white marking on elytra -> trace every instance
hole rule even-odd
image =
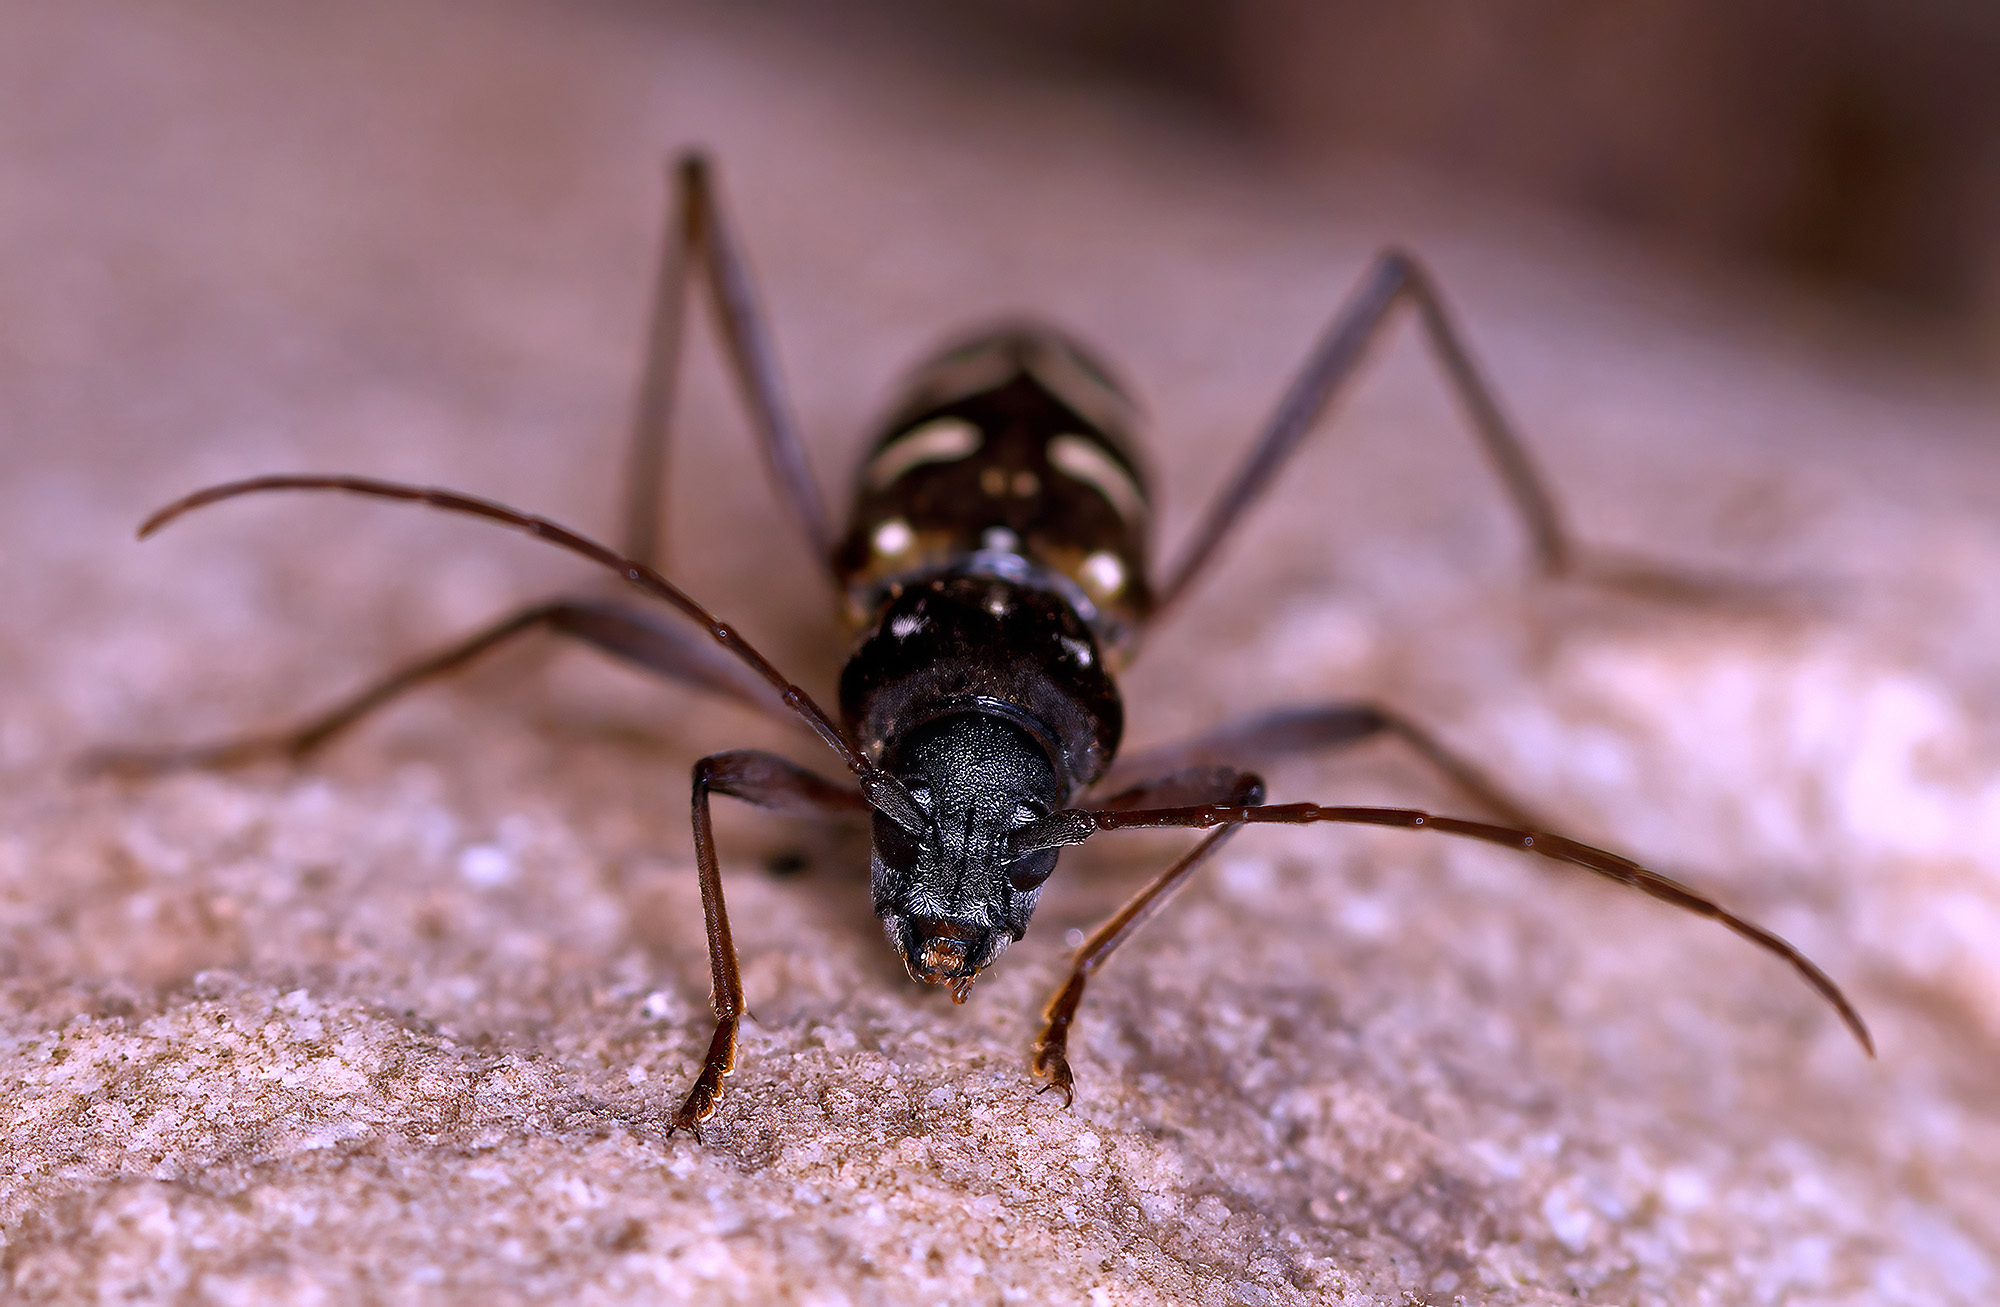
[[[864,474],[865,481],[873,489],[880,490],[891,485],[916,467],[934,463],[959,461],[978,450],[985,439],[977,426],[960,417],[940,417],[921,424],[891,440],[870,459]]]
[[[892,619],[889,629],[892,636],[900,640],[907,639],[921,631],[928,623],[928,619],[911,614],[905,614]]]
[[[1100,597],[1110,597],[1116,595],[1122,588],[1125,582],[1125,568],[1121,561],[1113,554],[1107,551],[1098,551],[1086,557],[1081,565],[1082,579],[1085,585]]]
[[[995,586],[989,590],[985,604],[987,611],[996,618],[1005,616],[1011,607],[1008,594],[1003,587]]]
[[[1048,445],[1048,458],[1057,469],[1099,491],[1122,518],[1129,522],[1140,522],[1145,516],[1145,498],[1133,476],[1097,442],[1079,434],[1065,433],[1055,437]]]
[[[1072,659],[1081,666],[1088,667],[1094,662],[1091,647],[1086,643],[1067,636],[1060,636],[1059,640]]]
[[[907,522],[900,518],[890,518],[878,525],[872,536],[872,545],[875,552],[885,557],[895,557],[907,552],[914,542],[914,534]]]

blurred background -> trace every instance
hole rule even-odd
[[[1114,79],[1168,100],[1253,144],[1307,165],[1324,156],[1369,154],[1507,196],[1582,214],[1656,243],[1775,271],[1899,324],[1990,337],[2000,312],[2000,6],[1981,0],[1507,0],[1433,0],[1388,5],[1357,0],[976,0],[950,6],[875,0],[875,16],[928,39],[941,54],[1033,73]]]

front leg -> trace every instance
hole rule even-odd
[[[692,1088],[676,1114],[668,1133],[685,1130],[701,1141],[700,1124],[711,1117],[724,1091],[724,1078],[734,1071],[741,1015],[722,1013],[718,1004],[718,1023],[702,1068]]]
[[[1066,1108],[1074,1102],[1074,1077],[1067,1059],[1067,1042],[1089,975],[1097,969],[1184,885],[1189,876],[1241,827],[1231,824],[1212,832],[1127,902],[1086,941],[1074,957],[1071,972],[1062,988],[1051,998],[1044,1011],[1045,1027],[1031,1054],[1032,1073],[1045,1082],[1040,1092],[1061,1091]],[[1106,800],[1106,809],[1123,810],[1213,802],[1252,806],[1262,801],[1264,788],[1260,777],[1220,766],[1192,766],[1128,789]]]
[[[716,856],[709,805],[710,792],[732,795],[761,807],[783,810],[856,815],[867,812],[867,804],[855,790],[835,784],[776,755],[747,749],[702,758],[694,767],[691,809],[697,868],[702,897],[712,977],[711,1003],[717,1024],[697,1079],[675,1116],[669,1134],[683,1129],[700,1138],[699,1126],[713,1114],[723,1094],[725,1079],[735,1067],[739,1027],[747,1009]]]
[[[1067,1058],[1067,1038],[1084,991],[1086,972],[1080,957],[1062,989],[1051,998],[1044,1011],[1045,1025],[1043,1033],[1032,1048],[1031,1072],[1044,1082],[1039,1092],[1055,1090],[1062,1094],[1064,1108],[1071,1107],[1074,1097],[1074,1077]]]

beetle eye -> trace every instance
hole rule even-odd
[[[931,806],[931,789],[927,786],[912,786],[908,792],[912,800],[928,812]]]
[[[1017,892],[1026,893],[1034,890],[1044,883],[1052,873],[1057,863],[1057,858],[1047,851],[1038,851],[1009,864],[1006,870],[1008,880]]]
[[[1031,823],[1041,818],[1044,814],[1035,806],[1028,803],[1022,803],[1016,807],[1013,813],[1013,823],[1017,828]]]

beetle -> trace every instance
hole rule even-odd
[[[711,826],[710,797],[723,794],[765,808],[863,816],[870,820],[872,905],[910,976],[965,1001],[974,982],[1026,929],[1062,849],[1111,830],[1186,826],[1208,832],[1083,943],[1046,1011],[1030,1065],[1044,1088],[1075,1096],[1067,1043],[1088,979],[1232,836],[1250,824],[1348,823],[1433,831],[1509,847],[1607,877],[1720,923],[1785,961],[1828,1002],[1871,1057],[1869,1030],[1837,984],[1786,941],[1689,887],[1616,854],[1565,838],[1408,716],[1375,702],[1335,702],[1266,713],[1114,767],[1124,722],[1115,676],[1150,620],[1182,599],[1251,506],[1269,489],[1400,305],[1409,304],[1528,532],[1540,571],[1674,593],[1699,585],[1671,571],[1580,550],[1425,268],[1402,250],[1384,251],[1331,323],[1173,564],[1152,580],[1148,483],[1135,447],[1135,405],[1108,369],[1065,331],[1027,320],[987,326],[948,345],[912,373],[861,463],[848,525],[836,532],[810,470],[749,274],[703,154],[679,158],[627,471],[623,541],[615,549],[548,520],[466,494],[354,476],[269,475],[207,488],[159,509],[139,530],[142,538],[190,510],[237,496],[283,490],[337,491],[419,503],[520,529],[616,572],[659,605],[577,594],[534,604],[396,672],[295,728],[190,748],[110,755],[111,766],[137,772],[308,754],[384,702],[531,629],[560,632],[668,679],[803,722],[848,769],[838,783],[772,752],[735,750],[704,757],[692,769],[691,824],[707,932],[715,1029],[701,1068],[669,1127],[697,1133],[721,1100],[746,1006]],[[778,497],[840,595],[857,634],[839,681],[839,716],[827,712],[740,635],[658,571],[659,502],[687,301],[697,279],[707,287],[724,347]],[[1397,740],[1498,821],[1441,816],[1413,809],[1266,803],[1256,764],[1385,737]]]

